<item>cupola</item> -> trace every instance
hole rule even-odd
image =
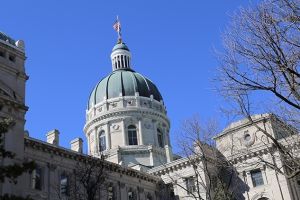
[[[119,38],[118,42],[114,47],[112,50],[111,57],[112,67],[113,71],[121,69],[130,69],[131,61],[131,54],[128,47],[127,46],[122,40],[123,39]]]

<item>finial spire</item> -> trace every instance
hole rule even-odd
[[[122,43],[121,30],[121,25],[118,15],[117,18],[113,26],[114,30],[118,33],[118,43],[117,41],[118,44]]]

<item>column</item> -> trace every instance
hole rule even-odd
[[[109,133],[108,129],[109,125],[107,123],[105,126],[105,136],[106,150],[110,149],[109,146]],[[100,140],[99,141],[100,143]]]
[[[253,184],[251,174],[248,170],[248,172],[246,172],[246,177],[248,186],[251,188],[253,188]]]
[[[154,141],[154,145],[157,146],[158,146],[157,130],[156,120],[152,120],[154,133],[153,135],[154,139],[153,137]]]
[[[98,146],[99,143],[97,135],[98,135],[99,128],[95,128],[94,131],[94,149],[93,147],[94,151],[95,149],[94,154],[99,152],[99,144]]]
[[[149,157],[150,161],[150,166],[154,166],[153,152],[152,146],[150,150],[149,149],[150,153],[150,159]]]
[[[107,138],[106,141],[107,145],[107,149],[111,149],[111,140],[110,127],[110,123],[107,123],[106,127],[107,125],[106,131],[107,129],[106,138]]]
[[[164,139],[163,137],[164,141],[164,146],[167,146],[165,145],[170,146],[168,139],[169,136],[166,130],[166,128],[162,129],[165,131],[163,131],[163,135]]]
[[[122,131],[123,145],[125,146],[127,142],[126,143],[127,139],[126,141],[126,136],[125,123],[123,119],[121,123]]]
[[[138,145],[143,145],[144,143],[143,142],[143,138],[142,125],[142,120],[140,117],[139,122],[139,136],[140,144]]]

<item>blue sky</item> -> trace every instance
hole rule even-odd
[[[248,1],[236,0],[221,1],[217,0],[204,1],[194,0],[187,1],[177,0],[170,1],[154,0],[149,1],[133,0],[128,1],[80,0],[51,0],[46,1],[28,0],[11,0],[1,2],[0,23],[0,30],[14,38],[25,40],[27,60],[26,65],[26,71],[30,78],[27,83],[26,104],[30,107],[26,117],[26,126],[31,136],[44,140],[46,132],[55,128],[61,130],[60,141],[62,146],[69,147],[69,142],[76,137],[86,138],[82,130],[85,122],[85,110],[88,97],[95,84],[102,78],[111,72],[110,53],[118,37],[112,27],[117,14],[121,18],[123,38],[131,50],[133,66],[135,70],[149,78],[157,85],[164,99],[171,122],[171,139],[176,152],[176,137],[182,120],[197,114],[203,119],[217,118],[222,126],[226,125],[226,120],[222,115],[219,109],[224,103],[219,95],[213,91],[214,85],[212,80],[215,75],[218,64],[213,53],[213,48],[221,49],[221,35],[230,20],[230,14],[240,7],[249,3]]]

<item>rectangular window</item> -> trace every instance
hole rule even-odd
[[[163,141],[163,137],[161,133],[158,133],[158,141],[159,147],[163,148],[164,146]]]
[[[254,170],[249,173],[251,173],[251,177],[253,185],[253,187],[259,186],[264,184],[261,170],[259,169],[255,170]]]
[[[186,187],[188,194],[193,193],[194,193],[196,189],[195,184],[195,178],[193,177],[190,177],[186,178]]]
[[[5,52],[0,50],[0,57],[5,57]]]
[[[135,130],[130,130],[129,129],[128,134],[129,145],[137,145],[137,134]]]
[[[69,196],[69,180],[67,175],[63,174],[60,176],[60,194],[65,196]]]
[[[42,190],[42,177],[43,179],[42,174],[43,176],[42,172],[42,168],[40,167],[35,167],[37,168],[33,170],[32,173],[32,188],[38,190]]]

